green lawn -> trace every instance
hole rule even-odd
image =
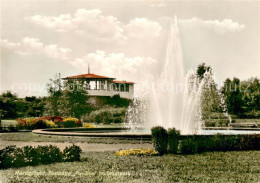
[[[95,143],[114,144],[137,144],[141,143],[141,140],[136,139],[118,138],[99,138],[87,137],[63,136],[43,135],[35,134],[31,132],[21,132],[19,133],[0,133],[0,139],[3,140],[11,141],[36,142],[64,142],[75,143],[79,142],[84,143]],[[142,143],[151,143],[151,140],[146,140],[142,139]]]
[[[141,156],[117,157],[112,152],[84,153],[82,162],[62,163],[58,163],[50,165],[42,165],[34,167],[25,167],[16,169],[0,170],[0,182],[2,177],[10,182],[94,182],[111,182],[115,183],[122,182],[134,182],[138,183],[153,182],[163,183],[172,182],[206,182],[221,182],[226,183],[230,182],[251,183],[256,183],[260,181],[260,165],[259,163],[260,151],[243,151],[239,152],[211,152],[194,155],[178,155],[150,156]]]

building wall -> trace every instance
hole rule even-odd
[[[133,99],[134,95],[134,89],[133,84],[130,84],[129,87],[129,92],[114,91],[104,90],[88,90],[87,93],[88,91],[88,96],[91,96],[96,97],[98,96],[103,97],[101,96],[107,97],[111,97],[115,95],[119,94],[121,98],[132,99]]]

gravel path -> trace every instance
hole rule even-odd
[[[96,143],[91,144],[83,143],[74,143],[77,145],[81,147],[83,152],[96,152],[111,151],[115,151],[123,149],[142,148],[152,148],[152,144],[104,144]],[[64,149],[67,146],[69,146],[73,144],[68,142],[63,143],[49,142],[31,142],[13,141],[8,141],[0,140],[0,149],[10,145],[15,145],[18,147],[22,147],[28,145],[34,146],[43,145],[55,145],[59,147],[60,149]]]

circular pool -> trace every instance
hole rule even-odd
[[[32,132],[37,134],[48,135],[72,136],[91,137],[111,137],[130,138],[151,138],[151,135],[150,130],[146,130],[132,131],[130,129],[126,128],[57,128],[55,129],[43,129],[33,130]],[[196,134],[199,135],[209,135],[209,136],[218,134],[225,135],[235,135],[256,134],[260,134],[260,129],[258,128],[238,128],[234,129],[228,128],[217,128],[213,129],[205,129],[201,130],[201,134]],[[189,135],[181,135],[184,136],[191,136]]]

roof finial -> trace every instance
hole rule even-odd
[[[88,74],[90,74],[90,67],[88,62]]]

